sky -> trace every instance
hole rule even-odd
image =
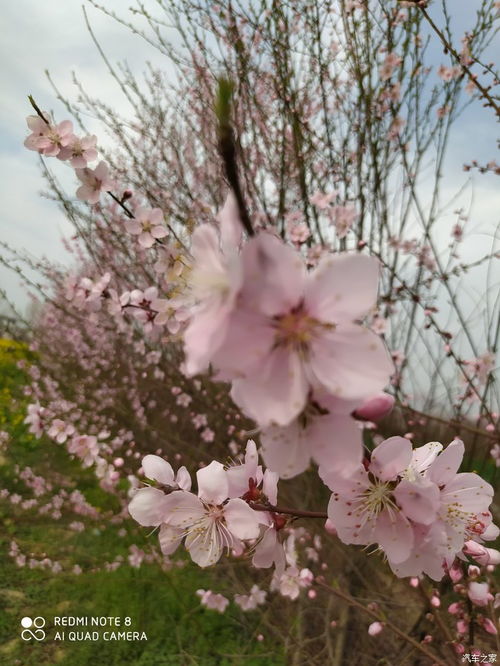
[[[57,118],[64,119],[67,115],[43,72],[47,69],[63,94],[74,100],[77,93],[72,77],[73,71],[90,94],[116,106],[117,90],[86,28],[82,10],[82,0],[17,0],[3,3],[1,15],[2,40],[0,55],[3,64],[0,82],[3,100],[0,116],[0,199],[2,203],[2,214],[0,218],[0,238],[14,247],[28,252],[34,257],[45,256],[52,260],[68,264],[69,258],[61,241],[63,235],[70,235],[71,227],[54,203],[39,196],[44,184],[39,170],[37,154],[22,147],[27,131],[24,118],[31,112],[27,99],[27,94],[32,94],[42,109],[53,110]],[[485,162],[495,158],[495,124],[492,113],[476,103],[457,124],[449,150],[443,194],[451,198],[467,177],[462,170],[462,162],[474,159]],[[93,29],[111,63],[127,60],[133,72],[140,76],[147,61],[162,69],[169,66],[164,56],[143,40],[83,0]],[[496,176],[473,176],[463,200],[464,205],[474,196],[474,218],[471,225],[475,230],[475,239],[464,248],[465,259],[490,246],[490,234],[494,217],[499,220],[500,198]],[[17,275],[0,266],[0,284],[22,311],[27,307],[26,291]],[[126,16],[132,0],[100,0],[106,8]],[[74,177],[70,169],[58,164],[57,173],[72,191]],[[466,28],[468,18],[459,8],[456,18],[458,28]],[[155,0],[144,0],[146,7],[154,10]],[[436,48],[436,57],[440,58],[441,49]],[[478,0],[471,0],[470,7]]]
[[[53,111],[57,118],[64,119],[68,114],[57,99],[44,71],[48,70],[61,92],[73,100],[77,93],[71,76],[74,71],[89,93],[112,105],[117,99],[116,86],[109,75],[85,25],[81,0],[17,0],[3,4],[0,19],[1,35],[0,57],[3,64],[0,74],[0,88],[2,92],[2,107],[0,111],[0,195],[2,213],[0,217],[0,239],[15,248],[27,251],[34,257],[44,256],[67,265],[70,260],[60,239],[64,235],[69,236],[72,228],[54,203],[39,196],[45,185],[40,173],[37,153],[24,149],[23,142],[28,133],[25,119],[32,111],[27,99],[27,94],[32,94],[41,108]],[[140,76],[147,60],[157,67],[166,67],[165,57],[145,41],[85,2],[90,23],[111,62],[128,60],[133,72]],[[23,312],[28,301],[25,287],[20,284],[20,277],[0,265],[0,285]],[[102,0],[105,8],[125,14],[130,3],[122,0]],[[72,170],[56,163],[57,173],[71,188],[75,186]]]

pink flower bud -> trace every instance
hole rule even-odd
[[[119,457],[113,461],[114,466],[119,468],[123,466],[124,462],[123,458]]]
[[[468,540],[470,541],[465,542],[463,549],[464,554],[468,555],[476,559],[479,563],[484,565],[488,564],[489,560],[489,556],[486,548],[482,545],[472,540]]]
[[[354,418],[365,421],[374,421],[376,422],[392,411],[395,402],[394,397],[386,393],[381,393],[381,394],[367,400],[358,408],[353,413]]]
[[[448,613],[453,614],[451,615],[456,615],[462,612],[462,606],[461,602],[455,602],[451,604],[450,604],[448,608]]]
[[[411,577],[409,583],[411,587],[417,588],[419,585],[419,579],[416,577]]]
[[[327,519],[325,523],[325,530],[330,534],[334,536],[338,535],[337,534],[337,531],[335,527],[331,521],[329,520],[331,519]]]
[[[469,578],[477,578],[480,574],[480,568],[474,565],[470,565],[468,568],[468,574]]]
[[[437,595],[433,595],[430,601],[431,606],[436,607],[434,608],[439,608],[441,604],[441,602],[438,596]]]
[[[498,633],[495,624],[488,618],[483,618],[481,623],[484,630],[489,633],[495,635]]]
[[[499,563],[500,565],[500,553],[498,550],[491,548],[486,548],[487,553],[489,558],[488,565],[488,566],[492,565],[493,567],[498,565]]]
[[[382,631],[384,627],[383,623],[379,622],[375,622],[371,624],[370,623],[368,630],[369,635],[371,636],[375,636],[382,632]]]
[[[467,593],[472,603],[478,606],[487,606],[489,602],[493,600],[493,595],[489,591],[489,587],[488,583],[483,583],[471,582],[468,587],[468,591]]]
[[[457,583],[463,576],[463,571],[461,566],[456,559],[450,568],[448,573],[453,583]]]

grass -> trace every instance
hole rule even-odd
[[[65,502],[60,520],[38,513],[38,509],[25,510],[6,499],[0,499],[0,609],[0,662],[6,666],[99,665],[179,666],[183,665],[218,666],[277,666],[285,663],[281,646],[269,639],[261,643],[256,640],[259,629],[259,613],[243,614],[233,603],[224,615],[201,607],[195,590],[212,588],[231,597],[230,584],[223,581],[214,584],[213,572],[200,569],[186,559],[166,571],[156,562],[144,564],[138,569],[128,566],[129,545],[135,544],[147,551],[156,536],[150,538],[129,519],[115,525],[108,519],[119,507],[114,497],[102,491],[91,471],[83,469],[68,456],[64,448],[44,439],[37,440],[29,434],[23,423],[25,404],[21,389],[26,377],[15,363],[28,354],[21,346],[0,341],[0,427],[12,437],[0,457],[0,487],[28,499],[34,496],[15,471],[29,466],[54,484],[53,491],[39,499],[43,505],[63,486],[68,493],[77,488],[100,513],[97,519],[83,519]],[[147,640],[104,641],[101,632],[114,630],[109,627],[64,627],[66,641],[54,640],[56,629],[53,622],[56,616],[118,617],[122,619],[121,632],[125,617],[131,617],[130,631],[146,632]],[[63,569],[58,575],[41,568],[19,567],[9,555],[10,544],[13,539],[24,555],[41,560],[44,556],[60,563]],[[22,641],[20,619],[26,616],[45,618],[47,635],[44,641]],[[96,631],[101,633],[98,641],[69,641],[70,631]],[[125,563],[114,571],[103,570],[103,564],[121,558]],[[84,531],[76,532],[68,526],[77,519],[87,523]],[[75,563],[84,569],[80,575],[71,573]]]

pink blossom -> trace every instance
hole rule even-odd
[[[314,205],[321,210],[327,209],[330,205],[337,195],[336,191],[327,194],[319,191],[316,191],[310,198],[310,202]]]
[[[188,491],[191,489],[191,479],[188,471],[184,466],[180,467],[178,471],[175,475],[172,467],[169,462],[156,455],[148,454],[142,459],[142,467],[144,475],[149,479],[156,481],[162,486],[174,489],[180,489]]]
[[[215,438],[215,434],[213,430],[207,427],[201,432],[201,436],[202,440],[208,443],[213,442]]]
[[[311,458],[322,468],[329,469],[341,464],[344,468],[360,465],[362,456],[362,434],[358,425],[350,414],[358,403],[354,401],[345,401],[323,393],[312,396],[299,416],[286,426],[272,425],[261,430],[262,455],[267,467],[283,478],[291,478],[303,472],[309,466]]]
[[[67,120],[55,125],[46,122],[38,116],[28,116],[27,121],[28,127],[33,133],[26,138],[24,146],[31,150],[35,150],[47,156],[57,156],[62,149],[69,144],[72,138],[73,127],[71,121]],[[45,118],[50,117],[44,112],[43,114]]]
[[[109,168],[106,162],[101,161],[95,169],[85,168],[75,170],[76,175],[83,184],[77,190],[76,195],[81,201],[85,201],[91,204],[96,204],[99,200],[102,191],[106,191],[112,189],[114,184],[109,175]]]
[[[362,399],[382,388],[388,380],[392,365],[381,339],[356,323],[373,305],[377,296],[379,264],[375,258],[351,254],[325,256],[316,269],[308,274],[299,254],[268,233],[261,233],[247,243],[243,250],[244,282],[239,301],[240,305],[231,315],[225,341],[212,359],[221,379],[233,380],[231,396],[236,403],[262,426],[287,425],[304,410],[311,389],[321,390],[344,399]]]
[[[27,410],[27,415],[25,419],[24,418],[24,423],[29,424],[29,432],[33,434],[39,439],[43,433],[44,427],[44,423],[43,418],[46,413],[46,409],[42,407],[37,403],[28,405]]]
[[[61,444],[65,442],[67,438],[74,434],[75,430],[74,426],[71,424],[67,424],[60,419],[55,419],[52,423],[47,433],[50,438],[54,439],[57,443]]]
[[[150,248],[154,245],[156,240],[163,238],[168,235],[168,231],[164,223],[164,212],[159,208],[150,209],[146,207],[140,207],[135,210],[134,219],[126,220],[125,227],[129,233],[138,236],[138,240],[140,245],[145,248]]]
[[[368,634],[371,636],[375,636],[379,634],[383,631],[384,627],[384,624],[380,622],[377,621],[370,624],[368,630]]]
[[[413,528],[409,520],[417,518],[427,524],[432,523],[439,505],[439,490],[431,483],[422,484],[403,479],[394,490],[394,482],[402,478],[412,459],[412,447],[409,441],[400,437],[393,437],[384,441],[373,451],[368,469],[361,465],[356,469],[343,474],[341,469],[326,472],[319,470],[323,480],[333,492],[328,507],[328,516],[336,528],[340,539],[345,543],[364,544],[378,543],[391,564],[397,564],[406,560],[411,552],[414,540]]]
[[[394,397],[386,393],[381,393],[379,395],[369,398],[362,403],[361,406],[356,408],[353,413],[354,417],[361,420],[376,422],[384,417],[392,411],[395,402]]]
[[[476,474],[472,473],[456,474],[463,457],[464,445],[460,440],[454,440],[440,455],[436,455],[436,449],[421,460],[420,464],[409,470],[411,476],[417,474],[427,483],[435,484],[439,491],[437,511],[434,512],[433,521],[426,522],[416,514],[408,516],[413,520],[414,542],[411,553],[407,560],[392,567],[396,574],[400,576],[418,575],[423,572],[438,581],[444,573],[443,562],[449,567],[468,539],[472,536],[476,538],[484,538],[490,528],[491,518],[488,508],[493,496],[493,488]],[[496,533],[495,526],[491,526],[491,532]]]
[[[82,467],[90,467],[95,461],[99,453],[99,445],[95,436],[81,435],[83,436],[77,436],[72,439],[68,446],[68,451],[77,456],[82,460]]]
[[[254,584],[252,587],[249,595],[245,595],[235,594],[234,599],[235,603],[244,611],[254,610],[260,605],[264,604],[266,599],[267,593]]]
[[[98,154],[96,149],[97,139],[96,135],[92,135],[80,138],[74,135],[72,135],[69,142],[58,153],[57,157],[62,160],[69,160],[71,166],[77,169],[82,169],[87,167],[88,163],[97,159]]]
[[[457,66],[455,67],[447,67],[443,65],[440,65],[437,72],[439,77],[444,81],[448,82],[460,76],[462,72],[461,68]]]
[[[491,619],[483,617],[480,620],[481,625],[486,632],[495,635],[497,635],[498,631],[497,628]]]
[[[390,79],[393,73],[394,69],[400,65],[402,61],[401,57],[394,53],[388,53],[383,63],[380,67],[379,71],[381,80],[384,81]]]
[[[341,239],[345,237],[358,217],[358,214],[355,207],[351,204],[343,206],[335,206],[330,209],[330,219],[336,230],[337,237]]]
[[[163,523],[160,533],[160,543],[163,553],[168,554],[174,551],[181,539],[185,536],[185,545],[193,561],[202,567],[210,566],[219,560],[224,548],[231,550],[238,547],[241,540],[256,538],[259,534],[259,522],[261,518],[242,500],[238,498],[228,500],[228,482],[226,472],[220,463],[213,461],[210,465],[197,472],[198,488],[198,497],[189,492],[177,490],[165,496],[159,489],[147,488],[139,491],[134,497],[129,507],[130,514],[143,525]]]
[[[307,241],[310,236],[310,231],[308,227],[304,222],[299,224],[293,224],[288,226],[288,231],[290,239],[293,243],[301,244]]]
[[[467,594],[472,603],[478,606],[487,606],[490,601],[493,601],[494,597],[489,591],[489,587],[488,583],[470,582],[468,586]]]
[[[281,595],[289,598],[293,600],[297,599],[300,593],[301,588],[306,588],[310,586],[313,579],[313,576],[309,569],[305,569],[299,570],[297,566],[291,564],[280,576],[275,573],[275,575],[272,582],[271,589],[278,589]]]
[[[190,315],[190,320],[184,334],[184,342],[186,358],[185,368],[188,375],[194,375],[206,369],[211,358],[223,343],[230,315],[234,307],[242,282],[241,264],[238,249],[241,235],[237,205],[234,195],[230,193],[219,215],[220,234],[210,224],[204,224],[196,228],[192,236],[191,253],[193,257],[193,267],[188,278],[190,295],[194,302]]]
[[[214,610],[220,613],[224,613],[226,609],[229,604],[229,600],[227,598],[220,594],[215,593],[210,590],[199,589],[195,592],[200,598],[200,603],[207,608],[211,610]]]
[[[282,527],[282,525],[277,525],[273,519],[268,527],[261,527],[261,534],[259,539],[254,548],[254,555],[251,564],[257,568],[268,568],[274,565],[276,574],[279,578],[285,570],[286,564],[286,558],[283,543],[279,536],[280,532],[278,528]]]

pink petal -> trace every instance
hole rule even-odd
[[[218,378],[228,380],[259,372],[261,367],[265,363],[274,344],[275,336],[275,331],[268,318],[256,313],[241,309],[237,309],[229,318],[226,333],[222,334],[224,338],[213,356],[213,364],[219,371]],[[246,351],[242,356],[242,349]]]
[[[305,471],[309,465],[310,457],[310,451],[308,446],[307,431],[295,420],[289,425],[284,427],[276,426],[270,426],[261,431],[262,456],[267,467],[282,478],[291,478]]]
[[[156,526],[164,522],[168,510],[167,497],[160,489],[148,488],[141,488],[134,496],[128,506],[129,513],[138,523],[144,526]]]
[[[184,528],[191,526],[201,519],[205,517],[206,513],[205,507],[198,497],[191,493],[181,490],[170,493],[166,498],[166,504],[167,516],[165,522],[175,527]]]
[[[323,331],[312,341],[309,362],[312,373],[312,383],[315,388],[324,389],[337,397],[349,400],[369,397],[380,391],[386,386],[393,371],[393,364],[382,340],[369,330],[356,325],[341,325],[330,331]]]
[[[421,473],[427,470],[428,468],[434,461],[443,448],[439,442],[431,442],[413,450],[411,466],[416,472]]]
[[[278,484],[279,477],[278,474],[266,469],[264,473],[262,486],[262,490],[265,495],[269,501],[272,505],[276,505],[277,500]]]
[[[237,248],[241,241],[243,227],[240,219],[238,205],[234,193],[230,190],[225,201],[224,205],[217,215],[217,219],[220,225],[221,249],[226,253]]]
[[[159,542],[161,550],[164,555],[169,555],[173,553],[180,544],[183,535],[183,531],[166,524],[162,524],[159,533]]]
[[[424,479],[422,479],[414,483],[406,480],[400,482],[394,492],[394,496],[398,504],[403,511],[406,517],[418,523],[429,525],[434,521],[440,504],[440,495],[439,488],[433,483]]]
[[[207,466],[197,471],[198,491],[199,498],[208,503],[218,505],[222,504],[228,498],[228,480],[223,465],[219,462],[213,461]]]
[[[464,453],[464,445],[462,441],[456,439],[449,444],[440,454],[428,469],[427,475],[429,479],[439,485],[444,485],[455,476],[462,461]]]
[[[254,539],[258,537],[260,532],[259,521],[255,511],[250,508],[246,502],[241,499],[230,499],[224,507],[224,517],[228,528],[231,533],[239,539]]]
[[[102,182],[106,181],[108,178],[108,174],[109,168],[107,163],[103,161],[101,161],[93,171],[95,178]]]
[[[299,303],[302,298],[306,274],[304,262],[298,253],[279,239],[266,232],[261,232],[256,236],[249,240],[244,247],[242,254],[244,270],[244,286],[242,294],[249,308],[257,310],[263,314],[270,316],[286,313]]]
[[[335,255],[326,255],[321,259],[317,268],[309,274],[307,283],[305,300],[309,314],[321,321],[334,323],[343,322],[350,322],[364,317],[371,308],[376,304],[380,271],[380,262],[374,257],[365,255],[344,253]]]
[[[142,466],[144,473],[147,478],[155,480],[167,486],[172,486],[174,482],[174,475],[173,470],[169,462],[156,455],[148,454],[142,459]]]
[[[494,493],[492,486],[475,473],[460,473],[447,484],[441,494],[441,500],[444,504],[451,505],[461,510],[475,514],[487,511],[493,497]]]
[[[342,468],[343,473],[347,475],[360,467],[363,457],[362,432],[355,420],[348,415],[336,414],[327,414],[313,419],[307,433],[311,455],[320,468],[327,469],[338,467]]]
[[[214,524],[206,530],[196,530],[188,534],[185,541],[185,545],[190,554],[191,559],[202,568],[214,565],[221,557],[223,550],[223,544]]]
[[[126,230],[130,233],[134,235],[140,234],[142,230],[142,226],[135,220],[127,220],[124,225]]]
[[[181,466],[178,470],[175,479],[176,482],[179,487],[180,488],[186,491],[190,491],[192,483],[190,474],[189,473],[185,466]]]
[[[383,549],[389,561],[396,563],[396,564],[404,561],[408,558],[412,549],[414,539],[412,527],[408,521],[402,514],[397,511],[391,511],[384,509],[378,516],[374,533],[374,538],[380,545]]]
[[[396,436],[383,441],[372,453],[370,465],[370,471],[383,481],[393,480],[405,470],[410,463],[412,456],[412,444],[405,438]]]
[[[151,230],[151,234],[155,239],[159,239],[163,238],[168,235],[168,232],[166,228],[162,226],[154,226]]]
[[[304,409],[309,387],[301,360],[298,354],[287,349],[278,347],[269,354],[266,362],[262,367],[261,373],[253,375],[246,379],[234,380],[231,393],[233,400],[252,418],[264,428],[270,424],[287,425]]]

